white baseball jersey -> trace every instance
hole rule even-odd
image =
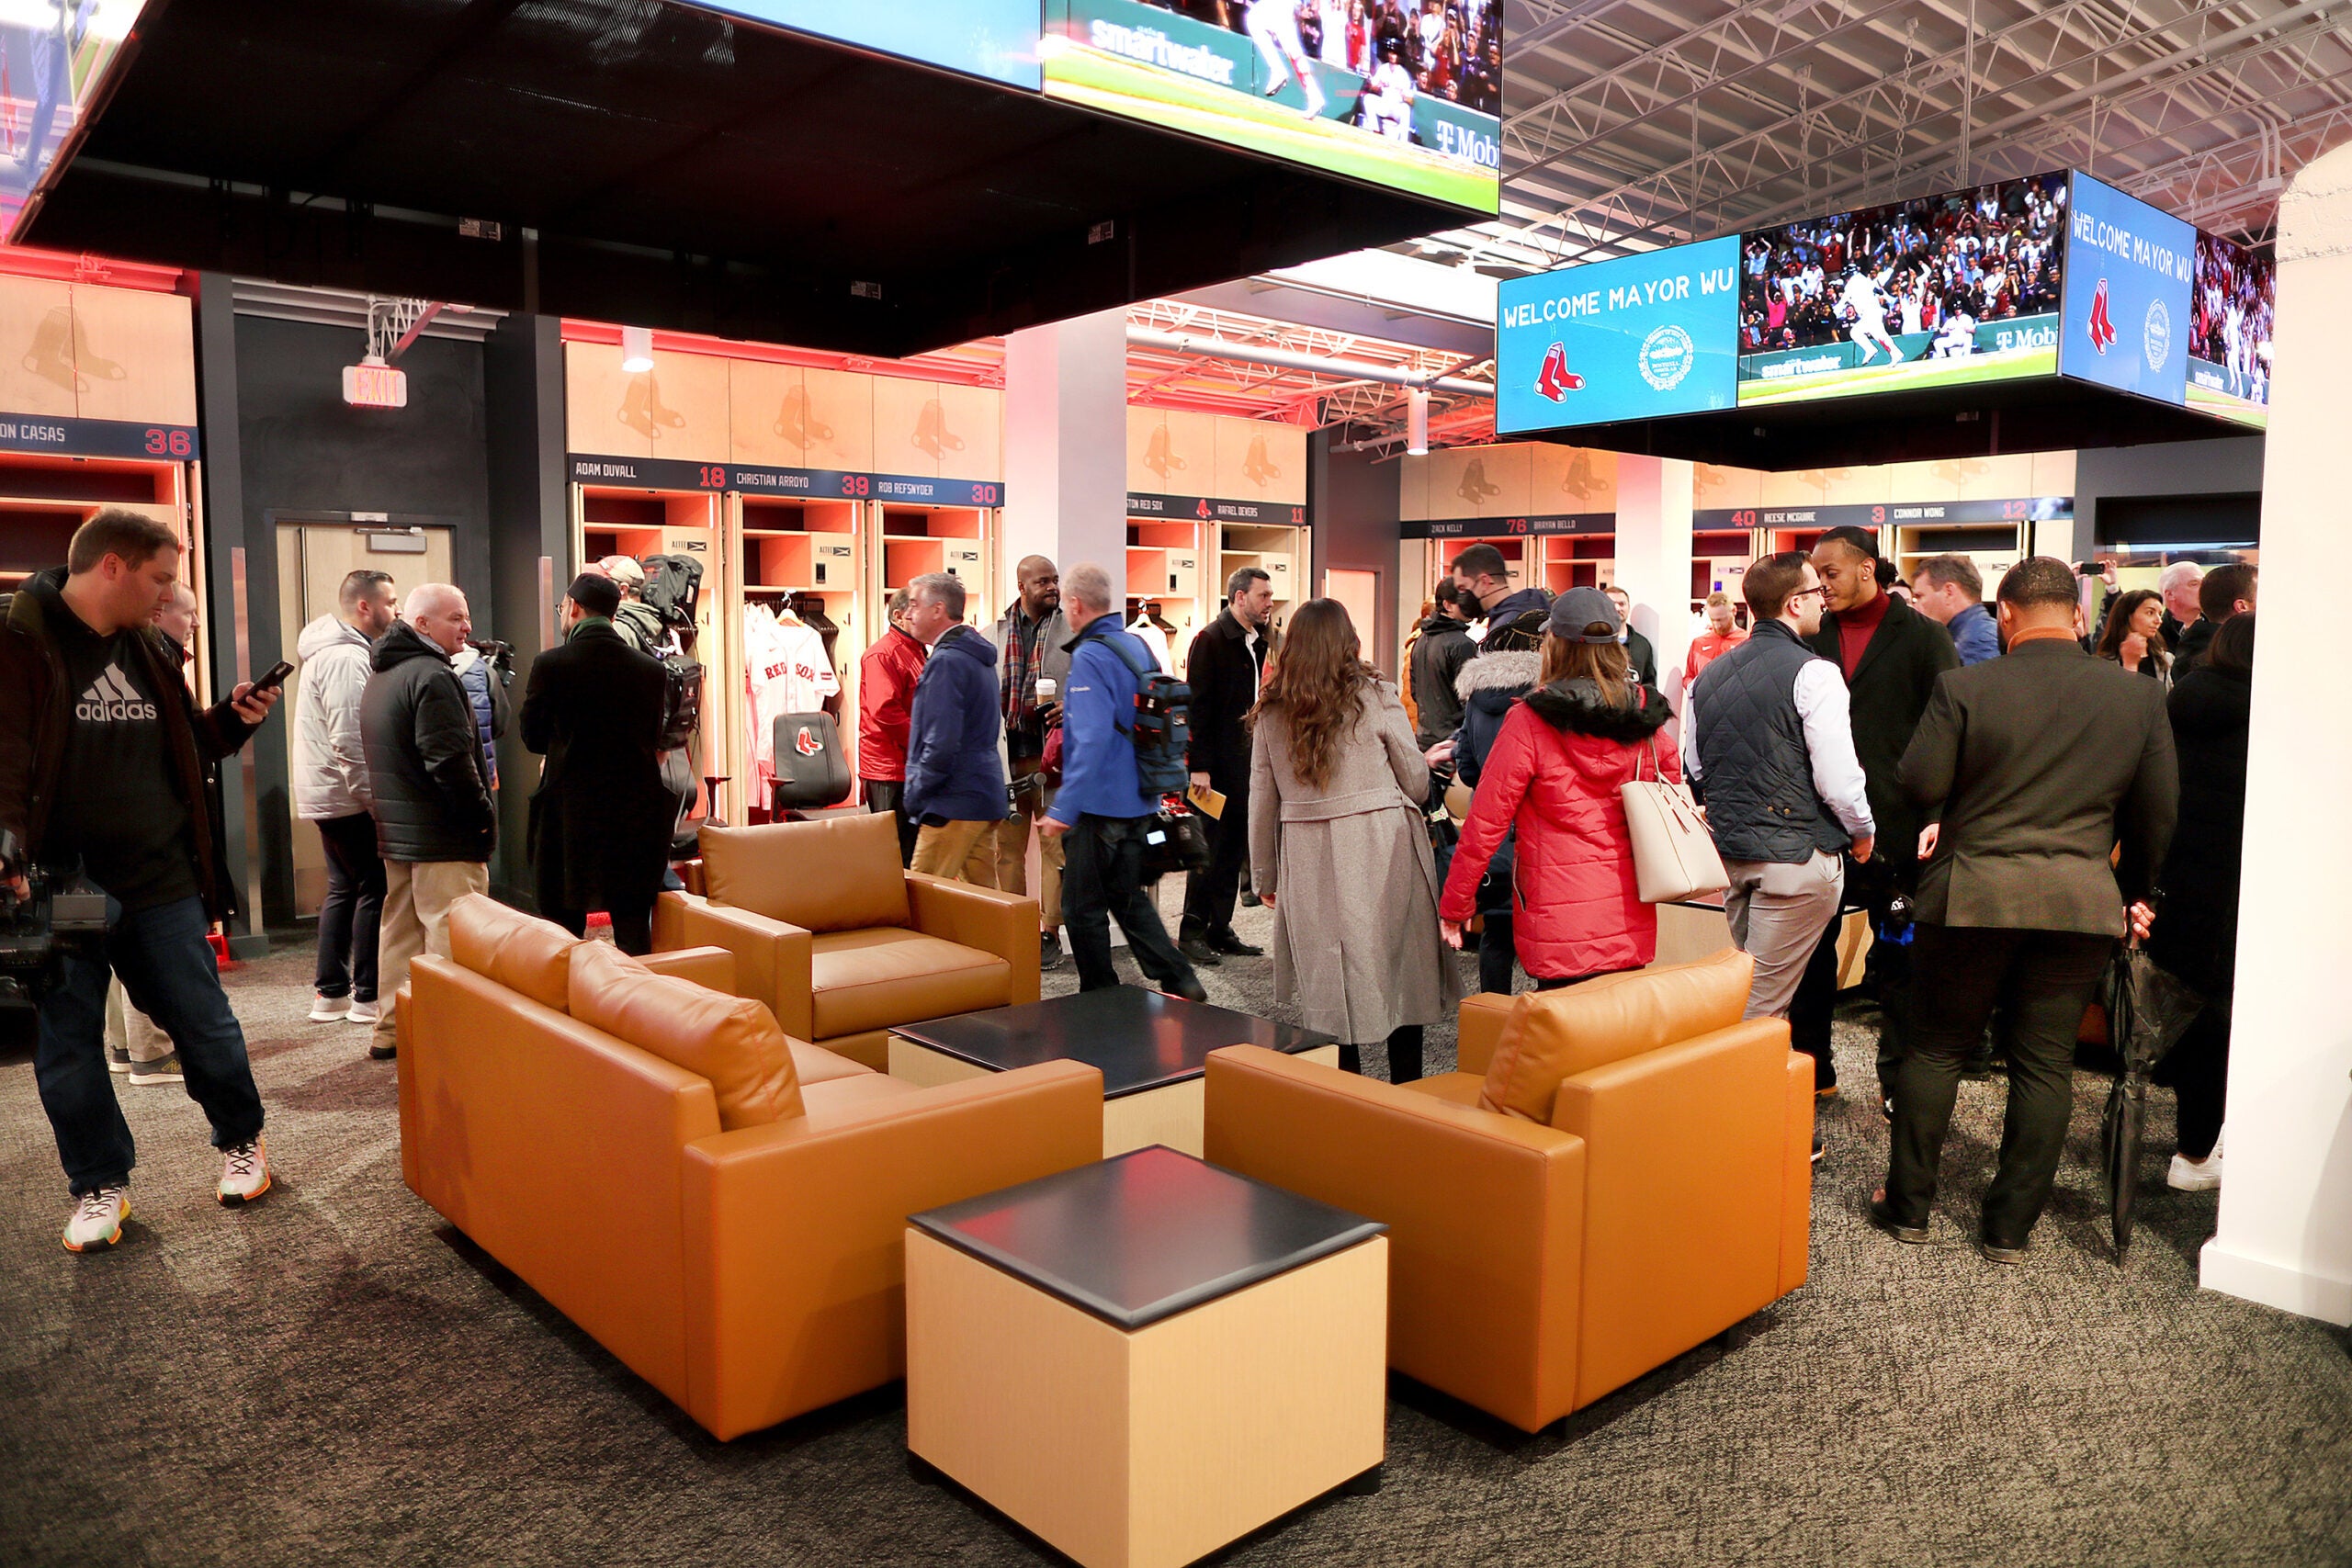
[[[775,622],[764,615],[746,617],[746,664],[753,756],[762,783],[773,776],[775,719],[785,714],[813,712],[820,708],[825,698],[841,691],[840,682],[825,654],[821,635],[805,624]]]

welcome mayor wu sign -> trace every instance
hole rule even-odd
[[[1736,402],[1739,239],[1725,237],[1501,282],[1498,297],[1497,426],[1506,434],[1730,409]]]

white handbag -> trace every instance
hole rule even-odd
[[[1637,758],[1635,778],[1620,788],[1631,840],[1640,901],[1655,905],[1720,892],[1728,888],[1728,876],[1707,824],[1686,785],[1664,780],[1658,768],[1654,737],[1647,745],[1652,778],[1644,781]]]

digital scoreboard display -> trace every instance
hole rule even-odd
[[[1457,0],[1447,6],[1301,5],[1295,0],[1224,0],[1214,6],[1178,8],[1132,0],[1046,0],[1042,50],[1045,93],[1053,97],[1485,214],[1496,214],[1499,205],[1503,7],[1499,0]]]
[[[1732,408],[1736,395],[1732,329],[1737,299],[1739,242],[1729,236],[1500,283],[1498,296],[1497,425],[1498,434],[1608,423]]]

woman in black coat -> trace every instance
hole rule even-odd
[[[2209,998],[2203,1010],[2161,1065],[2155,1078],[2175,1088],[2178,1101],[2178,1151],[2167,1173],[2168,1185],[2183,1190],[2207,1190],[2220,1185],[2223,1113],[2237,931],[2256,616],[2248,612],[2222,624],[2207,656],[2180,679],[2167,700],[2181,777],[2178,822],[2159,880],[2164,902],[2148,942],[2153,958]]]

